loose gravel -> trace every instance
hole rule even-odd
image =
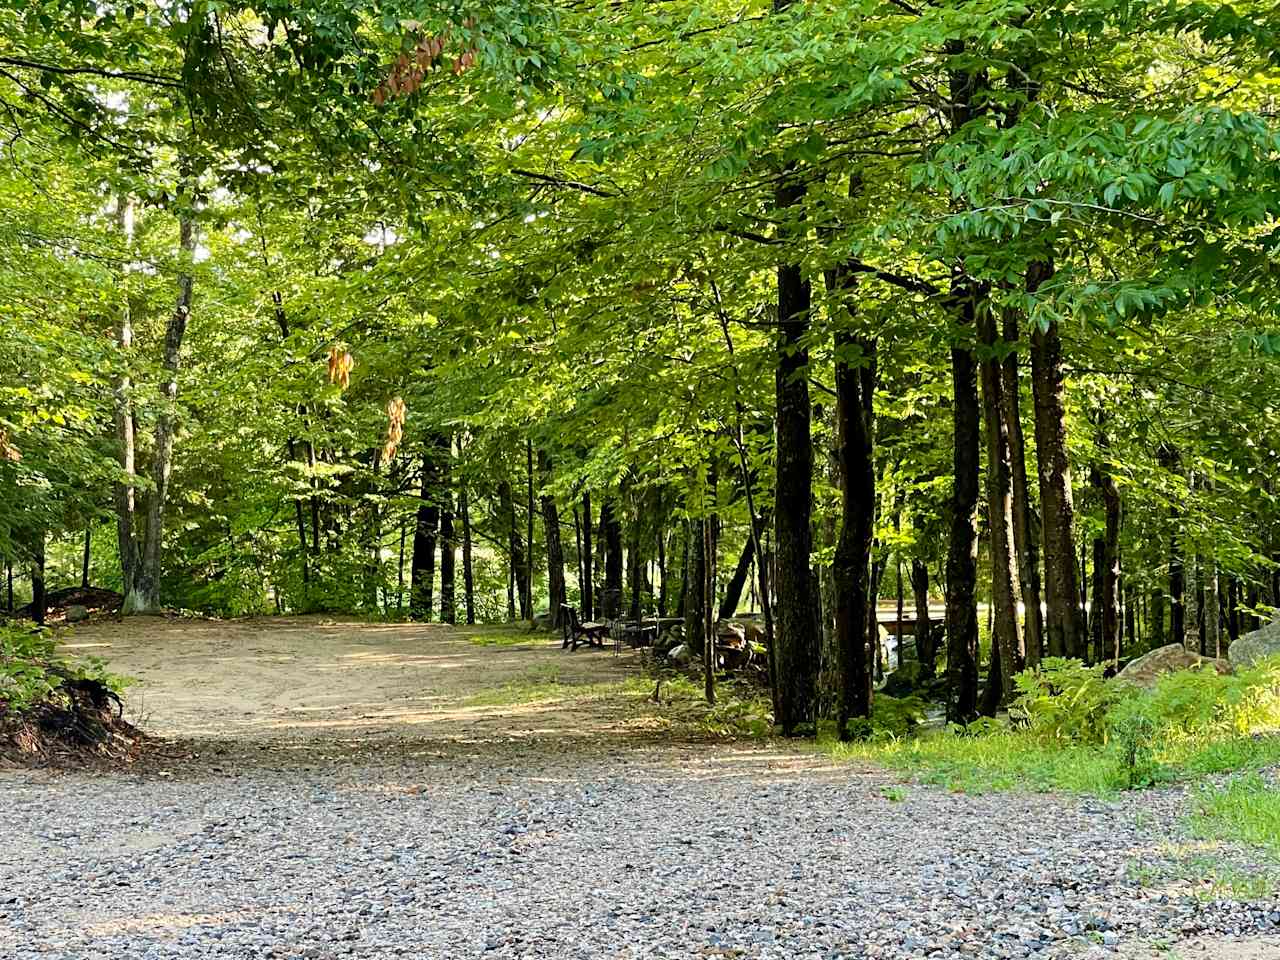
[[[784,751],[717,745],[638,745],[609,750],[562,749],[551,742],[441,755],[407,749],[384,757],[208,763],[167,776],[0,774],[0,958],[151,958],[697,958],[1004,958],[1117,957],[1137,944],[1248,940],[1280,959],[1280,901],[1215,899],[1196,851],[1178,833],[1186,799],[1177,790],[1138,794],[1115,801],[1040,795],[959,795]],[[1219,851],[1243,874],[1258,869],[1247,851]]]

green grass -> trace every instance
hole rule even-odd
[[[1195,795],[1193,811],[1188,819],[1191,832],[1202,839],[1239,842],[1262,848],[1272,857],[1280,857],[1280,788],[1256,772],[1230,778],[1224,785],[1202,787]]]
[[[467,638],[472,645],[500,647],[544,644],[549,640],[546,634],[530,632],[529,628],[523,624],[499,626],[487,626],[472,634]]]
[[[462,701],[463,706],[470,707],[530,705],[568,700],[583,701],[611,696],[632,695],[639,697],[640,687],[632,680],[620,680],[596,682],[579,682],[563,680],[555,666],[531,672],[524,677],[472,695]],[[652,688],[645,687],[646,694]]]
[[[915,736],[875,742],[843,744],[830,740],[820,742],[820,748],[838,758],[868,762],[902,772],[922,782],[942,786],[958,792],[977,793],[1015,789],[1052,790],[1107,795],[1128,787],[1128,771],[1122,752],[1114,746],[1047,741],[1026,732],[1008,730],[965,737],[942,729]],[[1243,770],[1255,770],[1280,763],[1280,736],[1247,737],[1183,739],[1154,745],[1150,756],[1164,781],[1188,780],[1214,773]]]

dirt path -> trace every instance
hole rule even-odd
[[[466,741],[528,737],[596,737],[608,731],[623,731],[632,723],[619,708],[619,685],[637,673],[635,654],[596,649],[562,650],[558,639],[506,628],[458,627],[436,624],[374,624],[318,617],[276,618],[219,622],[141,617],[77,627],[64,644],[70,653],[105,657],[112,670],[140,681],[127,691],[128,712],[151,733],[172,738],[263,741],[364,740],[394,738]]]

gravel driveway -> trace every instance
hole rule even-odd
[[[590,743],[543,737],[464,744],[409,738],[336,757],[288,744],[208,743],[199,762],[144,774],[0,774],[0,957],[135,958],[209,957],[636,958],[966,958],[1116,956],[1202,938],[1191,958],[1280,959],[1280,902],[1213,900],[1203,863],[1177,834],[1185,799],[1174,791],[1133,795],[1116,802],[1037,795],[968,796],[896,782],[886,775],[772,747],[669,743],[619,736]],[[1234,852],[1236,870],[1249,871],[1249,853]]]

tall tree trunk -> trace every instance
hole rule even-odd
[[[916,645],[917,657],[922,665],[924,676],[931,679],[936,673],[936,651],[934,647],[929,607],[929,575],[927,563],[919,559],[912,557],[910,578],[916,616]]]
[[[606,620],[612,620],[620,617],[623,588],[623,556],[621,523],[617,513],[616,504],[611,498],[607,498],[601,509],[600,523],[605,552],[605,574],[603,594],[603,615]]]
[[[454,520],[454,503],[452,471],[453,447],[452,438],[446,438],[442,448],[442,458],[440,484],[440,501],[441,505],[439,527],[440,567],[440,622],[452,624],[456,623],[457,615],[456,592],[456,557],[457,543]]]
[[[86,525],[84,533],[81,572],[81,587],[87,589],[90,585],[91,534],[92,530],[91,526]]]
[[[876,378],[876,345],[874,339],[839,330],[835,336],[835,366],[837,453],[841,483],[841,522],[832,566],[835,591],[834,624],[837,671],[837,730],[841,741],[854,736],[849,724],[855,718],[870,719],[872,704],[871,652],[879,637],[869,568],[874,526],[876,490],[871,419],[874,412],[874,389]],[[836,278],[842,290],[850,289],[846,278]]]
[[[464,480],[460,486],[459,499],[460,503],[459,508],[463,531],[462,548],[464,594],[466,624],[474,624],[476,620],[474,590],[473,549],[473,541],[470,515],[468,486]]]
[[[531,622],[534,616],[533,592],[534,588],[535,540],[534,534],[535,516],[534,471],[534,454],[531,440],[526,437],[526,538],[527,550],[521,599],[522,618]]]
[[[987,437],[987,496],[992,566],[992,602],[994,606],[993,644],[999,655],[1000,701],[1008,702],[1014,694],[1013,678],[1026,662],[1022,631],[1017,608],[1019,575],[1015,546],[1013,481],[1011,461],[1011,442],[1004,412],[1006,405],[1001,362],[996,353],[998,342],[995,316],[990,306],[984,304],[978,309],[976,320],[979,341],[985,351],[980,366],[984,420]]]
[[[1031,504],[1025,452],[1026,446],[1020,407],[1020,372],[1017,352],[1012,347],[1020,341],[1019,322],[1020,312],[1010,310],[1005,312],[1002,333],[1008,353],[1001,364],[1002,398],[1002,413],[1007,433],[1011,467],[1013,532],[1020,591],[1024,609],[1024,643],[1026,664],[1033,667],[1041,661],[1044,644],[1044,617],[1042,608],[1038,535]]]
[[[582,559],[583,576],[580,584],[581,616],[584,622],[594,620],[594,595],[593,544],[592,540],[593,524],[590,491],[584,491],[583,498],[582,539]]]
[[[629,599],[628,617],[634,623],[639,623],[643,612],[644,573],[645,560],[642,553],[643,536],[645,521],[643,496],[633,496],[634,512],[630,526],[627,550],[628,587]]]
[[[702,654],[704,645],[707,597],[706,593],[707,579],[707,534],[705,528],[708,522],[704,517],[690,519],[686,562],[687,580],[684,608],[685,630],[686,641],[694,652]]]
[[[714,514],[703,525],[704,548],[703,553],[705,558],[703,595],[704,599],[703,639],[704,693],[707,704],[714,704],[716,699],[715,691],[716,647],[716,620],[714,610],[717,548],[716,539],[718,525]]]
[[[7,586],[7,611],[12,614],[15,610],[13,560],[11,556],[7,556],[5,565]]]
[[[433,614],[433,597],[436,566],[435,554],[440,520],[439,493],[441,482],[438,454],[439,445],[432,436],[428,441],[422,460],[422,477],[420,499],[417,511],[411,563],[410,618],[416,621],[430,621]]]
[[[1118,489],[1106,463],[1100,460],[1091,471],[1091,479],[1103,504],[1105,518],[1103,535],[1095,539],[1093,547],[1094,579],[1093,595],[1096,645],[1095,654],[1096,662],[1119,661],[1121,633],[1118,604],[1119,562],[1119,539],[1121,519],[1121,502]],[[1098,443],[1100,454],[1105,452],[1108,446],[1105,436],[1099,434]]]
[[[138,514],[136,454],[136,433],[132,394],[133,386],[129,368],[133,344],[132,311],[126,294],[120,309],[117,343],[120,353],[120,372],[115,380],[113,392],[117,453],[122,479],[114,486],[117,518],[117,535],[122,577],[122,592],[129,595],[141,561],[141,540],[143,535]],[[131,246],[131,204],[123,194],[118,198],[116,211],[117,225],[127,244]]]
[[[743,547],[733,573],[726,585],[725,592],[720,604],[718,615],[720,620],[727,620],[734,616],[740,603],[743,591],[747,584],[753,564],[755,541],[762,531],[758,529],[753,533],[749,529],[746,541]]]
[[[551,477],[551,462],[545,451],[539,450],[538,457],[543,489],[540,499],[548,568],[549,610],[553,629],[561,626],[561,606],[567,602],[567,592],[564,568],[564,560],[558,509],[555,499],[549,492]]]
[[[508,545],[510,596],[508,606],[509,619],[515,620],[517,611],[523,616],[526,590],[523,580],[526,572],[525,555],[515,509],[512,487],[509,481],[505,478],[499,482],[497,489],[499,504],[499,526],[506,533]]]
[[[960,343],[951,349],[953,393],[953,487],[951,503],[951,526],[947,565],[946,621],[947,625],[947,671],[950,688],[946,714],[951,722],[966,723],[977,715],[979,646],[976,598],[978,540],[977,513],[979,489],[981,415],[977,385],[977,367],[973,350]],[[957,297],[959,319],[963,328],[971,328],[975,318],[978,293],[967,284],[966,278],[959,277],[953,283],[953,294]]]
[[[196,245],[195,224],[189,211],[179,213],[179,247],[180,263],[175,307],[166,326],[162,366],[164,379],[161,385],[161,405],[155,424],[152,460],[152,487],[147,499],[146,534],[142,548],[140,565],[135,567],[133,582],[127,586],[123,607],[124,614],[160,611],[160,567],[165,515],[168,501],[177,419],[176,405],[182,346],[191,308],[193,288],[191,261]]]
[[[660,619],[667,617],[669,598],[669,585],[666,550],[668,532],[664,523],[657,532],[656,546],[657,550],[656,558],[658,573],[657,615]]]
[[[1153,647],[1165,646],[1165,595],[1162,589],[1157,586],[1150,590],[1150,605],[1147,620]]]
[[[1061,341],[1057,324],[1051,321],[1046,329],[1035,327],[1031,340],[1032,379],[1035,419],[1035,434],[1041,496],[1044,556],[1047,648],[1050,655],[1084,658],[1087,654],[1085,632],[1079,598],[1074,546],[1074,509],[1070,463],[1068,458]],[[1040,262],[1028,269],[1027,288],[1032,293],[1052,275],[1052,265]]]
[[[775,643],[777,722],[787,737],[816,722],[816,687],[818,664],[818,638],[814,634],[813,601],[810,570],[813,462],[810,397],[808,387],[808,351],[805,341],[810,325],[811,288],[798,263],[781,263],[777,268],[776,457],[775,511],[776,577]],[[781,217],[800,203],[806,190],[802,184],[784,176],[776,189],[775,206]]]
[[[42,528],[35,533],[32,545],[31,568],[32,597],[31,608],[33,622],[39,625],[45,624],[47,613],[47,604],[45,574],[46,570],[46,531]]]
[[[1203,639],[1201,629],[1201,586],[1199,579],[1201,574],[1197,557],[1192,556],[1188,565],[1188,574],[1185,586],[1185,612],[1183,642],[1185,651],[1199,655],[1203,653]]]

